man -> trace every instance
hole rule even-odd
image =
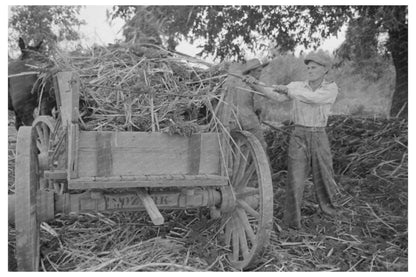
[[[231,106],[238,122],[235,122],[233,128],[245,130],[250,132],[256,136],[266,151],[267,146],[259,118],[254,109],[254,102],[253,93],[249,92],[250,88],[241,83],[241,78],[228,78],[226,86],[229,92],[230,99],[226,99],[226,102],[231,104]],[[240,76],[246,75],[258,79],[262,70],[268,63],[262,63],[257,59],[250,59],[245,64],[235,63],[230,65],[229,71]]]
[[[244,81],[257,91],[262,93],[271,100],[280,101],[291,101],[291,119],[295,126],[290,138],[288,154],[288,185],[286,191],[286,201],[283,221],[286,226],[296,229],[301,229],[301,204],[305,182],[311,170],[317,199],[321,209],[325,214],[336,215],[336,210],[332,203],[332,197],[336,187],[333,177],[332,158],[328,139],[325,129],[331,107],[335,100],[339,90],[335,83],[326,81],[325,77],[331,67],[331,58],[322,52],[308,54],[304,61],[307,67],[308,75],[306,82],[292,82],[286,86],[278,85],[271,87],[266,87],[258,84],[257,80],[249,76],[245,77]]]

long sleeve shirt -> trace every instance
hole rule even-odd
[[[266,93],[269,98],[279,102],[291,100],[292,104],[290,115],[293,123],[297,125],[312,127],[326,127],[328,118],[333,103],[334,103],[338,93],[338,86],[333,82],[323,81],[321,85],[314,91],[312,90],[307,81],[303,82],[292,82],[287,85],[288,91],[287,95],[281,94],[274,92],[272,87],[264,88],[262,93]]]
[[[328,118],[333,103],[334,103],[338,93],[338,86],[333,82],[324,81],[314,92],[307,82],[292,82],[287,85],[288,89],[288,97],[292,100],[291,117],[294,124],[310,127],[326,127]]]

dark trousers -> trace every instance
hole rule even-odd
[[[289,144],[288,157],[288,182],[286,192],[286,201],[284,213],[284,222],[286,226],[299,229],[301,226],[301,207],[304,189],[306,180],[311,172],[317,199],[322,211],[328,214],[333,214],[335,210],[332,201],[332,197],[336,189],[336,184],[333,178],[333,173],[332,158],[328,138],[324,128],[318,128],[300,127],[296,126],[292,132]]]
[[[257,138],[261,144],[263,148],[267,155],[267,145],[266,141],[264,137],[264,133],[262,129],[261,128],[260,123],[259,125],[249,129],[248,128],[246,129],[245,130],[250,132],[257,137]]]

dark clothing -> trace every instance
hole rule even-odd
[[[312,172],[312,177],[315,188],[315,192],[319,205],[324,213],[333,214],[335,210],[331,200],[336,188],[336,184],[333,178],[332,158],[328,138],[324,127],[309,127],[295,126],[290,138],[288,154],[288,185],[286,191],[286,203],[284,215],[284,222],[288,227],[301,228],[301,207],[305,183],[305,181]]]
[[[232,125],[232,129],[241,129],[250,132],[256,136],[262,145],[265,151],[267,151],[267,145],[265,140],[263,131],[261,127],[261,123],[259,118],[257,114],[255,113],[253,93],[248,90],[251,90],[249,86],[241,81],[241,79],[233,77],[228,79],[226,85],[228,87],[229,95],[226,102],[229,104],[233,111],[232,114],[232,118],[236,121]],[[235,63],[230,66],[230,71],[238,73],[241,75],[246,67],[246,65]]]
[[[260,125],[260,121],[257,125],[251,128],[247,127],[242,129],[249,131],[254,135],[255,135],[261,144],[267,155],[267,144],[265,139],[263,130]]]

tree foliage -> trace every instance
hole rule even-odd
[[[348,28],[345,42],[336,53],[341,60],[348,59],[352,61],[358,73],[364,73],[365,77],[375,80],[381,76],[382,69],[387,64],[380,56],[391,58],[396,70],[396,88],[392,102],[391,115],[407,116],[407,110],[406,106],[408,97],[408,43],[408,11],[407,6],[151,6],[147,7],[129,6],[114,6],[113,10],[109,16],[113,18],[121,17],[127,20],[133,19],[137,11],[147,11],[158,24],[157,30],[161,38],[165,38],[168,49],[174,49],[181,40],[185,39],[191,42],[198,39],[202,39],[203,43],[200,55],[210,54],[221,60],[227,59],[242,60],[245,55],[245,47],[250,51],[267,49],[269,45],[263,43],[265,37],[282,52],[293,51],[296,46],[302,45],[306,48],[317,48],[324,39],[332,35],[336,35],[344,24],[348,24]],[[143,22],[134,26],[140,28]],[[385,40],[379,40],[384,35]]]
[[[210,54],[221,60],[228,59],[242,60],[246,53],[243,44],[249,51],[266,49],[270,46],[261,42],[261,38],[268,38],[270,42],[278,46],[281,51],[292,51],[298,45],[317,48],[322,40],[337,33],[347,19],[351,12],[347,6],[151,6],[147,7],[137,6],[114,6],[111,18],[121,17],[128,21],[132,19],[137,12],[148,11],[160,24],[159,30],[161,36],[166,38],[168,48],[173,49],[180,41],[185,39],[191,42],[200,38],[204,42],[200,55]]]
[[[392,59],[396,72],[396,87],[392,102],[391,115],[396,116],[399,112],[401,116],[407,116],[408,86],[408,13],[407,6],[357,6],[352,8],[356,14],[349,22],[348,29],[346,33],[346,40],[337,51],[337,55],[343,60],[347,59],[352,61],[357,71],[367,77],[377,79],[382,76],[381,72]],[[387,61],[382,59],[379,57],[385,57]]]
[[[403,43],[403,47],[407,48],[407,39],[401,42],[397,41],[393,41],[391,34],[399,29],[400,25],[407,26],[407,21],[405,13],[396,18],[393,11],[397,9],[401,9],[405,12],[405,7],[385,6],[360,6],[355,8],[359,16],[352,18],[349,22],[346,34],[346,39],[336,52],[337,56],[344,60],[352,60],[357,69],[364,69],[372,66],[374,71],[378,67],[382,67],[382,61],[376,57],[391,58],[394,50],[393,44]]]
[[[11,15],[9,18],[9,45],[16,47],[18,37],[22,37],[26,43],[38,44],[42,40],[48,49],[54,46],[57,42],[65,40],[73,41],[79,39],[79,34],[76,27],[86,23],[78,18],[81,6],[46,6],[48,5],[36,6],[32,5],[30,6],[11,6]]]

